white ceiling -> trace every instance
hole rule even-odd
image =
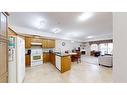
[[[93,16],[87,20],[85,21],[79,21],[78,18],[82,13],[83,12],[12,12],[10,13],[9,22],[10,26],[14,28],[15,31],[19,33],[36,35],[43,36],[51,37],[56,38],[67,39],[81,41],[86,41],[94,39],[94,40],[99,39],[101,39],[106,38],[104,39],[112,38],[112,31],[113,33],[112,26],[112,13],[108,12],[94,12]],[[38,29],[35,24],[38,23],[39,19],[44,19],[45,27],[42,29]],[[53,27],[54,28],[60,28],[61,30],[61,32],[56,34],[52,32]],[[91,39],[86,38],[89,36],[93,36],[93,38]]]

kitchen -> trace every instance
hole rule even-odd
[[[23,70],[25,70],[25,68],[38,66],[41,65],[48,63],[50,63],[58,70],[62,73],[63,73],[71,69],[71,57],[72,55],[76,55],[76,52],[70,53],[72,52],[68,53],[65,53],[65,51],[59,51],[61,52],[56,51],[55,44],[55,40],[53,39],[48,39],[37,36],[20,35],[21,39],[22,37],[24,41],[24,50],[22,48],[22,53],[25,50],[25,64],[24,62],[25,66],[22,68],[21,72],[22,71],[23,75],[19,75],[23,77],[20,79],[19,77],[19,81],[18,80],[17,78],[17,82],[19,82],[22,82],[24,77],[25,77],[25,72]],[[11,65],[10,66],[11,62],[9,62],[9,82],[16,82],[16,78],[15,79],[14,76],[12,77],[13,74],[16,77],[16,76],[15,71],[12,71],[12,69],[14,70]],[[19,36],[15,31],[10,28],[7,30],[9,30],[8,37],[10,38],[14,37]],[[11,57],[15,57],[16,55],[15,56],[11,54],[10,54],[9,58]],[[9,48],[10,50],[11,52],[11,48]],[[65,42],[61,42],[64,43],[65,45]],[[22,57],[24,56],[19,56]]]

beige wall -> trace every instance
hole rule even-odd
[[[113,58],[113,82],[127,82],[127,11],[126,13],[120,12],[122,13],[113,13],[113,34],[114,46],[113,55],[114,53]]]

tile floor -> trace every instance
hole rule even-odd
[[[66,72],[62,74],[51,64],[49,63],[43,64],[39,66],[31,67],[26,68],[26,74],[25,78],[24,83],[108,83],[112,82],[112,68],[109,68],[93,64],[91,64],[87,62],[86,63],[84,59],[82,62],[78,64],[76,63],[72,63],[71,70]]]

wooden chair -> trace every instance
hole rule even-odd
[[[77,61],[77,63],[81,62],[81,55],[80,51],[76,51],[77,54],[72,56],[71,55],[72,61],[72,62]]]

